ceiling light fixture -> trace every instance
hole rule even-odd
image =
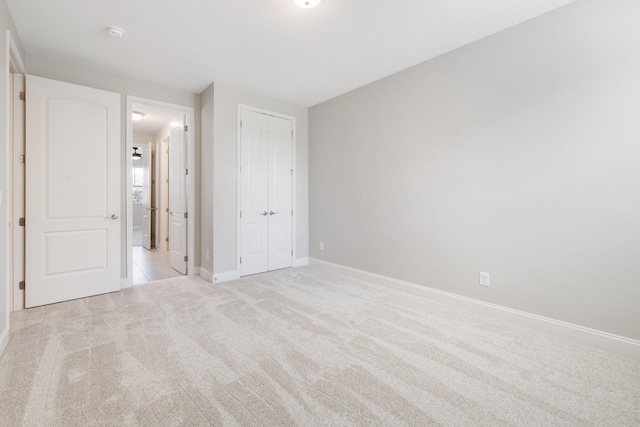
[[[145,115],[144,113],[136,111],[133,111],[132,114],[132,120],[134,121],[138,121],[142,119]]]
[[[302,8],[312,8],[317,6],[321,1],[322,0],[293,0],[294,3],[298,6]]]
[[[142,157],[141,153],[138,153],[137,151],[138,147],[133,147],[134,153],[133,151],[132,158],[134,160],[136,160],[141,158]]]
[[[121,37],[123,36],[125,32],[122,28],[115,26],[107,26],[106,28],[109,35],[116,37]]]

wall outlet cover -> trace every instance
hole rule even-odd
[[[480,272],[479,275],[479,284],[482,286],[490,287],[490,277],[489,273],[485,272]]]

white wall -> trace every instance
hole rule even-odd
[[[0,123],[2,123],[0,134],[0,240],[0,348],[0,355],[8,342],[11,283],[9,276],[10,268],[10,255],[8,246],[10,242],[8,225],[10,220],[10,199],[11,195],[9,187],[10,160],[9,151],[10,137],[9,132],[11,128],[9,120],[10,92],[9,53],[9,38],[12,37],[18,48],[20,54],[24,59],[24,54],[21,43],[11,16],[4,0],[0,0],[0,41],[1,45],[0,50]]]
[[[310,113],[310,244],[313,257],[630,338],[640,339],[640,62],[640,3],[636,0],[581,0],[462,48],[311,108]],[[478,286],[478,271],[491,273],[491,287]],[[324,241],[325,252],[318,251],[318,242]]]
[[[296,203],[295,207],[296,225],[295,258],[299,260],[308,258],[308,109],[258,95],[251,94],[216,84],[213,89],[213,246],[213,268],[214,278],[222,274],[233,275],[237,268],[237,150],[237,113],[238,103],[296,117],[296,148],[295,171],[297,182]]]
[[[201,134],[201,190],[202,194],[201,217],[201,228],[202,232],[201,249],[201,268],[205,270],[209,273],[213,273],[213,193],[213,147],[214,125],[214,85],[212,84],[200,94],[201,98],[201,121],[202,125]]]
[[[127,95],[165,102],[195,108],[195,155],[197,160],[200,152],[200,95],[179,90],[162,87],[145,82],[107,73],[97,71],[83,67],[29,55],[26,59],[27,73],[34,75],[114,92],[122,94],[122,108],[123,118],[126,111],[126,102],[125,95]],[[199,189],[199,169],[194,171],[196,202],[196,210],[193,220],[196,241],[195,245],[196,251],[194,259],[195,266],[199,266],[200,260],[199,250],[200,246]],[[122,238],[123,244],[122,277],[126,277],[126,221],[122,221]],[[122,134],[122,143],[125,148],[125,128],[123,119]],[[126,206],[126,195],[123,191],[122,206]],[[131,154],[123,149],[127,156]],[[127,213],[123,210],[123,216]]]

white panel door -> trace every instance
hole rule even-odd
[[[186,137],[183,125],[172,128],[170,135],[169,153],[169,208],[170,212],[169,221],[169,240],[170,262],[171,267],[183,274],[187,274],[187,189],[186,156]]]
[[[292,156],[292,122],[286,119],[270,116],[269,121],[269,177],[268,181],[269,201],[268,252],[268,270],[292,267],[292,187],[293,179]]]
[[[99,90],[27,75],[26,86],[27,99],[26,104],[26,202],[26,308],[120,290],[121,240],[121,200],[120,95]]]
[[[268,163],[268,116],[259,113],[243,110],[241,114],[241,168],[240,172],[241,180],[241,237],[241,253],[240,272],[241,276],[263,272],[268,270],[268,191],[267,184],[269,176]]]
[[[152,232],[151,231],[153,210],[152,209],[152,166],[151,143],[142,145],[142,159],[141,157],[143,175],[142,186],[142,246],[146,249],[151,249]]]
[[[292,196],[293,192],[292,155],[292,121],[285,119],[242,109],[241,114],[241,135],[240,140],[241,162],[240,166],[241,194],[240,247],[241,245],[240,275],[243,276],[292,266]]]

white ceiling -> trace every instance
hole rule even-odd
[[[303,106],[310,106],[389,75],[573,1],[563,0],[325,0],[315,9],[301,9],[288,0],[6,0],[27,53],[59,60],[191,92],[199,93],[213,82],[264,95]],[[108,36],[104,28],[108,25],[121,26],[127,33],[120,39]]]
[[[132,127],[133,133],[155,136],[167,123],[174,122],[179,123],[181,113],[177,111],[159,107],[135,103],[132,106],[132,111],[142,112],[146,115],[141,120],[132,122]]]

